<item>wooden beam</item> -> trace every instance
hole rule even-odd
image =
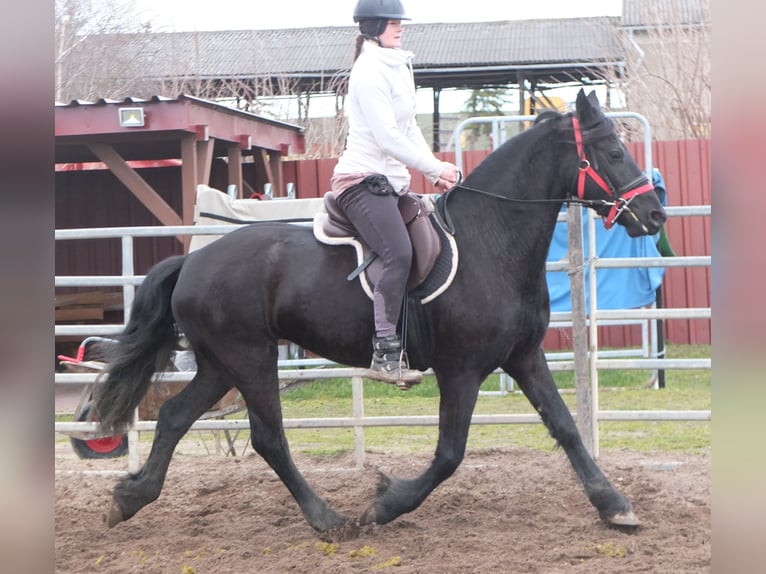
[[[88,144],[89,149],[96,155],[144,206],[164,225],[169,226],[182,225],[180,217],[148,183],[132,168],[126,162],[110,145],[99,143]]]
[[[55,322],[84,321],[102,321],[104,318],[104,311],[103,307],[95,306],[80,306],[78,307],[72,307],[55,309],[54,318]]]
[[[227,149],[228,167],[228,184],[236,186],[238,199],[244,197],[242,166],[242,155],[240,145],[229,145]]]
[[[270,183],[274,185],[273,175],[271,172],[271,167],[268,161],[268,152],[264,149],[258,149],[253,155],[253,159],[257,169],[257,171],[262,171],[265,175],[265,183]],[[276,196],[276,189],[274,194]]]
[[[272,197],[281,197],[285,194],[282,185],[281,154],[275,151],[269,152],[268,150],[260,148],[253,156],[257,166],[261,168],[265,174],[266,182],[272,184]]]
[[[183,221],[182,225],[193,225],[194,211],[194,207],[196,199],[196,194],[198,171],[197,141],[194,135],[183,137],[181,143],[181,152],[182,164],[181,168],[182,178],[182,213]],[[184,246],[184,252],[188,253],[191,236],[186,236],[182,239]]]
[[[82,292],[62,294],[55,295],[55,306],[57,309],[63,307],[72,306],[103,305],[105,300],[105,293],[102,291],[89,291],[87,292]]]
[[[212,165],[214,145],[213,140],[210,139],[196,142],[197,164],[197,183],[209,184]]]
[[[269,168],[268,172],[273,179],[274,197],[282,197],[286,196],[286,191],[284,188],[282,179],[281,159],[282,155],[280,153],[272,151],[268,156],[269,160],[268,164]]]
[[[248,198],[254,196],[254,195],[259,192],[253,188],[247,181],[243,180],[243,196],[244,198]]]

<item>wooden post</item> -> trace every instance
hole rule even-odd
[[[242,155],[240,145],[238,144],[228,146],[227,150],[228,164],[228,181],[229,185],[235,185],[237,190],[237,198],[244,198],[243,185],[242,162]]]
[[[589,377],[588,344],[588,333],[585,300],[584,283],[584,267],[581,206],[569,205],[567,212],[569,268],[571,291],[572,323],[576,400],[577,426],[586,448],[591,455],[595,453],[594,430],[594,421],[592,409],[592,397]]]
[[[128,473],[137,474],[141,468],[140,454],[139,450],[140,440],[140,434],[138,430],[136,430],[135,426],[139,419],[138,412],[138,408],[135,408],[133,415],[133,423],[130,429],[127,433],[128,437]]]
[[[365,460],[365,449],[364,428],[361,423],[362,423],[364,416],[363,381],[361,376],[353,376],[351,380],[352,382],[352,410],[355,421],[355,426],[353,427],[354,435],[354,447],[356,467],[359,469],[363,468]]]
[[[194,134],[183,138],[181,142],[181,149],[182,165],[181,170],[182,178],[182,225],[192,225],[194,217],[194,207],[196,199],[196,195],[198,171],[198,159],[196,140]],[[184,253],[188,253],[191,236],[183,236]]]

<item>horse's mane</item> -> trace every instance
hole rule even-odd
[[[509,158],[515,159],[519,157],[519,153],[533,145],[535,141],[552,131],[558,132],[564,141],[574,144],[575,140],[570,119],[576,114],[572,112],[562,112],[552,109],[545,109],[538,114],[530,128],[519,133],[510,138],[498,148],[490,153],[471,174],[479,175],[494,171],[507,169],[509,165]],[[581,125],[583,144],[599,140],[614,134],[614,122],[601,112],[588,119],[587,123]]]
[[[515,160],[523,150],[528,149],[538,139],[551,131],[564,131],[564,122],[554,121],[567,117],[572,114],[563,114],[554,110],[545,110],[536,117],[531,127],[518,133],[507,140],[503,144],[493,151],[476,167],[472,173],[482,173],[486,171],[495,169],[499,166],[508,167],[508,158]]]
[[[565,115],[553,109],[545,109],[537,115],[532,125],[537,125],[543,122],[553,119],[561,117]]]
[[[614,130],[614,123],[610,118],[600,113],[598,118],[586,125],[582,125],[583,142],[586,143],[604,138],[610,135]],[[535,126],[554,119],[558,119],[564,117],[571,117],[573,113],[561,113],[552,109],[544,109],[535,119],[533,125]]]

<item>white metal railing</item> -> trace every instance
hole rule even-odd
[[[485,116],[468,118],[459,123],[453,131],[453,143],[456,154],[456,165],[460,171],[463,171],[463,164],[461,138],[462,133],[469,125],[484,124],[491,124],[493,131],[493,149],[496,149],[505,142],[505,132],[499,129],[502,124],[513,123],[533,122],[539,117],[534,115],[515,115],[513,116]],[[606,116],[612,118],[632,119],[637,121],[643,129],[644,136],[643,141],[645,160],[645,168],[649,181],[652,181],[652,167],[651,131],[647,119],[640,114],[633,112],[605,112]]]
[[[683,317],[677,317],[657,309],[653,315],[650,310],[598,311],[596,301],[596,281],[597,267],[605,268],[603,261],[592,255],[582,263],[588,272],[590,309],[587,315],[593,321],[586,321],[581,312],[573,317],[580,329],[573,327],[574,354],[588,361],[588,386],[584,371],[575,369],[575,379],[578,392],[578,408],[583,407],[584,417],[582,426],[578,420],[578,426],[588,449],[594,456],[598,456],[598,427],[595,423],[598,413],[598,369],[603,368],[599,355],[605,356],[607,352],[598,350],[598,320],[606,319],[627,321],[636,318],[648,319],[651,323],[652,356],[660,356],[656,344],[658,339],[656,319],[661,318],[710,318],[710,309],[687,310]],[[477,124],[491,124],[493,134],[493,148],[495,149],[504,143],[506,132],[499,128],[508,123],[533,122],[538,116],[527,115],[523,116],[489,116],[468,118],[457,125],[452,133],[457,165],[462,172],[463,164],[461,134],[466,127]],[[661,267],[699,265],[710,265],[710,257],[696,258],[673,258],[653,260],[647,258],[638,258],[611,263],[614,267],[643,266]],[[634,112],[606,112],[606,117],[636,120],[642,127],[646,174],[649,181],[653,180],[651,129],[646,118]],[[595,229],[593,213],[589,209],[587,230],[590,248],[595,251]],[[687,215],[710,215],[709,206],[676,209]],[[582,241],[580,235],[575,240],[570,232],[570,253],[577,246],[581,254]],[[574,310],[576,301],[581,299],[583,293],[576,293],[573,287],[572,294]],[[580,275],[579,270],[572,270],[571,275],[573,280]],[[651,265],[643,264],[651,260]],[[579,220],[580,214],[573,218]],[[691,212],[700,209],[699,213]]]
[[[711,359],[618,358],[622,353],[598,352],[595,334],[596,326],[611,322],[638,322],[643,324],[660,319],[710,319],[711,308],[689,309],[646,309],[598,310],[595,294],[595,275],[598,268],[631,267],[670,267],[711,266],[711,256],[698,257],[598,259],[590,256],[584,263],[590,274],[591,294],[589,315],[594,321],[585,320],[596,345],[590,356],[591,383],[597,389],[599,369],[711,369]],[[134,238],[194,235],[221,235],[243,226],[239,225],[210,225],[204,226],[130,227],[55,230],[55,240],[69,240],[103,238],[120,238],[122,249],[122,274],[117,276],[55,276],[55,287],[118,286],[123,287],[124,319],[127,323],[136,287],[145,277],[133,274]],[[362,464],[364,457],[364,426],[438,425],[438,416],[364,417],[361,370],[340,367],[321,358],[304,365],[326,367],[314,369],[286,369],[282,367],[301,366],[300,362],[280,361],[279,379],[349,378],[352,383],[353,416],[310,419],[285,419],[285,428],[304,428],[353,427],[355,435],[355,452],[357,464]],[[711,420],[711,411],[599,411],[596,402],[594,416],[598,421],[633,420]],[[55,336],[116,335],[124,329],[124,324],[55,325]],[[524,424],[541,422],[537,414],[510,414],[506,415],[473,415],[473,424]],[[155,421],[137,421],[129,434],[129,472],[138,471],[138,433],[155,429]],[[196,421],[191,430],[220,430],[249,428],[248,420],[230,420],[213,419]],[[98,374],[76,373],[55,373],[54,384],[95,383]],[[666,207],[669,216],[711,216],[711,206]],[[55,422],[55,431],[63,433],[96,431],[96,423],[76,422]],[[576,363],[569,354],[564,353],[548,363],[552,371],[573,371]],[[190,381],[195,372],[162,373],[162,381]],[[550,314],[552,325],[572,322],[572,312]],[[591,245],[595,247],[595,219],[589,211],[588,231]],[[567,262],[548,262],[546,271],[563,271],[568,269]],[[594,454],[598,455],[598,440],[596,435]]]
[[[365,459],[364,428],[386,426],[437,426],[440,418],[436,415],[388,416],[365,417],[362,377],[364,370],[352,368],[322,368],[318,369],[292,369],[278,370],[279,380],[351,379],[352,388],[352,417],[324,417],[284,419],[285,429],[352,428],[354,432],[354,454],[356,466],[362,467]],[[661,411],[598,411],[597,418],[601,421],[700,421],[711,420],[710,410],[691,411],[665,410]],[[140,469],[139,448],[139,432],[155,432],[157,421],[145,421],[136,419],[128,435],[128,472],[136,472]],[[534,424],[542,422],[540,416],[534,413],[515,414],[474,414],[471,423],[477,425],[494,424]],[[249,430],[249,419],[219,419],[197,420],[189,430]],[[98,433],[98,422],[55,422],[55,431],[61,433]],[[98,374],[71,373],[67,374],[56,374],[56,383],[95,383]],[[157,374],[153,382],[188,382],[194,377],[195,371]],[[683,362],[672,361],[663,368],[694,368]],[[571,364],[553,363],[553,370],[571,370]]]

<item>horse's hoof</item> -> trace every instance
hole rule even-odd
[[[106,521],[108,528],[112,528],[124,520],[122,511],[117,503],[113,502],[111,507],[106,517]]]
[[[617,514],[606,518],[606,520],[610,525],[624,527],[636,527],[641,525],[640,521],[636,517],[632,511],[628,511],[630,512]]]
[[[367,507],[367,508],[362,514],[358,523],[362,526],[367,526],[372,524],[376,522],[376,516],[375,504],[373,503]]]
[[[350,521],[340,527],[321,532],[318,532],[318,536],[322,541],[330,543],[338,543],[357,538],[360,533],[360,527],[352,522]]]

